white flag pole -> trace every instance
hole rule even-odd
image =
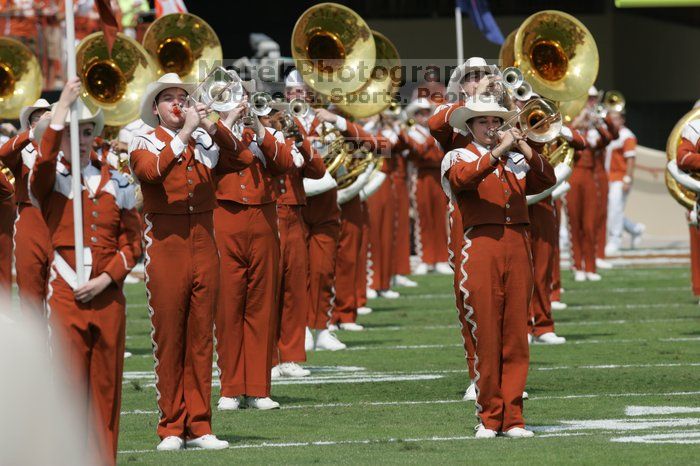
[[[461,65],[464,61],[463,40],[462,17],[462,13],[460,7],[456,5],[455,10],[455,24],[456,30],[457,52],[457,66]]]
[[[82,186],[79,141],[79,109],[82,100],[78,99],[71,105],[70,114],[71,164],[72,182],[73,204],[74,236],[76,265],[77,286],[81,286],[86,282],[83,249],[84,249],[82,203]],[[75,27],[74,22],[73,0],[65,0],[66,45],[67,57],[67,79],[76,77]]]

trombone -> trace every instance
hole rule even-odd
[[[545,99],[538,98],[530,101],[524,105],[522,109],[502,124],[499,128],[495,129],[489,130],[489,136],[493,137],[499,132],[511,127],[513,121],[517,119],[518,124],[524,136],[534,142],[543,143],[551,141],[560,133],[562,126],[562,116],[554,103]]]

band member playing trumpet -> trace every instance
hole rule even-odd
[[[39,155],[33,170],[30,185],[31,195],[47,223],[54,252],[46,300],[52,337],[58,339],[67,355],[78,393],[85,393],[77,399],[88,400],[96,425],[87,430],[93,434],[107,465],[116,463],[125,339],[125,299],[122,289],[124,279],[141,253],[141,234],[139,220],[135,210],[135,197],[133,188],[123,176],[94,160],[92,145],[94,137],[103,130],[103,117],[100,109],[94,115],[84,106],[79,117],[79,154],[71,153],[68,120],[70,106],[80,95],[80,81],[75,77],[66,84],[50,120],[46,119],[35,129],[42,132]],[[69,168],[71,157],[79,157],[82,171],[83,234],[87,245],[83,251],[75,251],[73,215],[72,175]],[[76,282],[76,254],[84,254],[87,282],[81,285]]]
[[[223,124],[233,129],[239,145],[248,146],[254,155],[252,163],[244,168],[223,161],[216,168],[216,195],[219,205],[214,214],[214,222],[221,263],[221,275],[224,286],[220,286],[219,305],[216,315],[217,363],[220,371],[221,393],[217,406],[221,410],[236,410],[243,406],[264,410],[279,408],[279,404],[270,398],[272,357],[277,337],[280,284],[280,235],[278,226],[276,177],[285,173],[294,165],[293,140],[286,141],[282,133],[262,124],[257,114],[252,112],[245,118],[249,126],[237,124],[248,105],[244,102],[224,117]],[[294,353],[288,362],[300,362],[300,354]],[[303,157],[295,150],[299,164],[303,163]]]
[[[533,283],[528,233],[529,220],[525,196],[543,191],[555,183],[554,171],[547,161],[525,143],[524,134],[517,128],[497,131],[512,114],[493,99],[480,98],[455,111],[452,120],[456,129],[473,134],[474,142],[465,148],[450,151],[443,160],[442,171],[443,188],[458,205],[462,215],[463,243],[459,265],[460,293],[467,323],[475,344],[475,375],[477,415],[480,422],[476,434],[476,438],[493,438],[500,432],[509,437],[528,437],[534,434],[526,429],[522,411],[522,399],[529,363],[527,332],[528,307]]]
[[[129,151],[132,171],[141,182],[144,204],[146,285],[154,351],[157,395],[160,414],[157,430],[160,439],[159,450],[179,450],[185,445],[210,449],[226,448],[229,443],[212,436],[210,408],[213,347],[213,326],[219,288],[219,253],[215,242],[213,212],[217,205],[212,172],[220,162],[230,169],[243,169],[253,161],[253,155],[242,143],[235,141],[229,129],[206,118],[207,110],[203,103],[188,107],[188,96],[195,88],[195,84],[183,83],[175,73],[167,73],[148,86],[141,108],[141,119],[155,130],[132,139]]]
[[[677,149],[676,163],[680,170],[688,172],[696,172],[700,171],[700,119],[695,119],[688,122],[681,131],[680,143]],[[696,297],[700,296],[700,228],[698,225],[697,205],[688,215],[689,219],[690,244],[691,252],[691,280],[693,293]]]
[[[21,306],[24,312],[33,311],[43,311],[51,250],[51,243],[48,229],[39,209],[31,204],[28,192],[29,174],[33,167],[38,154],[38,147],[34,140],[34,129],[42,116],[46,118],[51,107],[45,99],[39,99],[31,106],[23,108],[20,113],[21,132],[5,143],[0,149],[0,161],[11,170],[15,179],[15,199],[17,206],[17,217],[14,221],[14,235],[10,241],[10,246],[14,240],[14,254],[17,286]],[[12,246],[5,250],[11,255]]]

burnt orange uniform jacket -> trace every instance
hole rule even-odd
[[[85,248],[91,252],[91,272],[85,279],[92,279],[105,272],[113,281],[105,290],[86,303],[76,301],[73,292],[76,285],[71,278],[75,267],[72,178],[69,168],[59,158],[59,149],[63,132],[59,127],[49,127],[44,134],[41,145],[41,156],[37,159],[30,182],[31,192],[48,226],[54,253],[46,301],[53,344],[62,344],[71,364],[70,370],[79,399],[88,400],[96,426],[88,429],[95,438],[108,463],[115,463],[119,425],[125,332],[125,298],[122,291],[123,280],[141,254],[141,236],[139,219],[135,209],[134,189],[123,176],[93,161],[82,170],[83,235]]]
[[[0,174],[0,290],[9,296],[11,290],[12,278],[12,252],[13,248],[12,237],[13,226],[15,215],[14,187],[9,180],[4,174]]]
[[[252,162],[245,168],[239,168],[236,164],[220,163],[216,168],[216,195],[219,205],[214,217],[217,242],[221,259],[221,279],[224,286],[220,286],[219,303],[216,315],[216,332],[218,361],[221,383],[221,396],[232,397],[243,395],[266,398],[270,393],[272,354],[276,342],[279,308],[280,272],[280,242],[276,204],[278,192],[276,177],[290,170],[293,165],[292,143],[269,127],[261,141],[250,128],[246,128],[239,134],[242,141],[253,155]]]
[[[175,133],[160,126],[149,133],[136,136],[130,144],[130,159],[132,171],[141,182],[144,203],[146,283],[149,311],[153,328],[152,336],[157,380],[156,387],[160,416],[157,431],[159,436],[197,437],[211,433],[211,372],[213,349],[213,326],[219,288],[219,257],[214,235],[213,211],[216,206],[213,170],[219,163],[242,169],[252,162],[253,156],[244,145],[236,142],[229,130],[219,123],[213,137],[199,127],[185,144]]]
[[[490,150],[473,142],[465,149],[457,149],[447,154],[442,166],[443,186],[456,200],[462,215],[462,225],[464,232],[461,260],[458,270],[460,291],[465,313],[463,318],[468,324],[475,346],[475,383],[477,387],[477,415],[486,428],[501,431],[524,426],[522,411],[522,395],[528,371],[529,355],[527,336],[528,307],[532,288],[532,267],[528,234],[529,219],[525,196],[540,192],[556,183],[553,168],[536,152],[528,163],[520,153],[510,152],[506,163],[499,161],[495,166],[490,163]]]
[[[37,148],[31,140],[29,131],[24,131],[15,136],[0,148],[0,161],[11,170],[15,178],[15,200],[17,204],[17,214],[15,219],[13,208],[12,220],[7,217],[3,225],[8,221],[14,221],[14,237],[9,239],[14,241],[14,253],[16,276],[21,306],[24,311],[43,312],[49,261],[51,247],[48,229],[39,209],[31,204],[28,192],[29,174],[33,167],[38,154]],[[11,255],[12,248],[5,250]],[[9,231],[12,227],[10,222]]]

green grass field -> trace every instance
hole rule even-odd
[[[161,453],[155,451],[157,412],[148,321],[143,284],[128,286],[127,350],[134,354],[126,360],[119,460],[120,464],[296,464],[307,463],[374,464],[460,464],[471,463],[681,464],[700,463],[700,309],[689,291],[689,271],[685,268],[609,270],[601,283],[574,283],[566,273],[564,298],[570,309],[556,313],[557,332],[569,340],[564,346],[532,346],[525,412],[527,424],[538,433],[534,439],[474,441],[474,404],[460,401],[468,380],[449,277],[418,277],[419,288],[401,290],[401,299],[371,301],[374,313],[359,320],[368,330],[356,333],[340,332],[339,337],[350,346],[348,351],[310,353],[307,365],[314,373],[302,382],[287,380],[273,384],[272,397],[283,405],[281,410],[264,412],[249,410],[222,413],[214,410],[214,433],[231,442],[231,448],[221,452],[188,451]],[[218,398],[218,387],[214,387],[213,404]]]

